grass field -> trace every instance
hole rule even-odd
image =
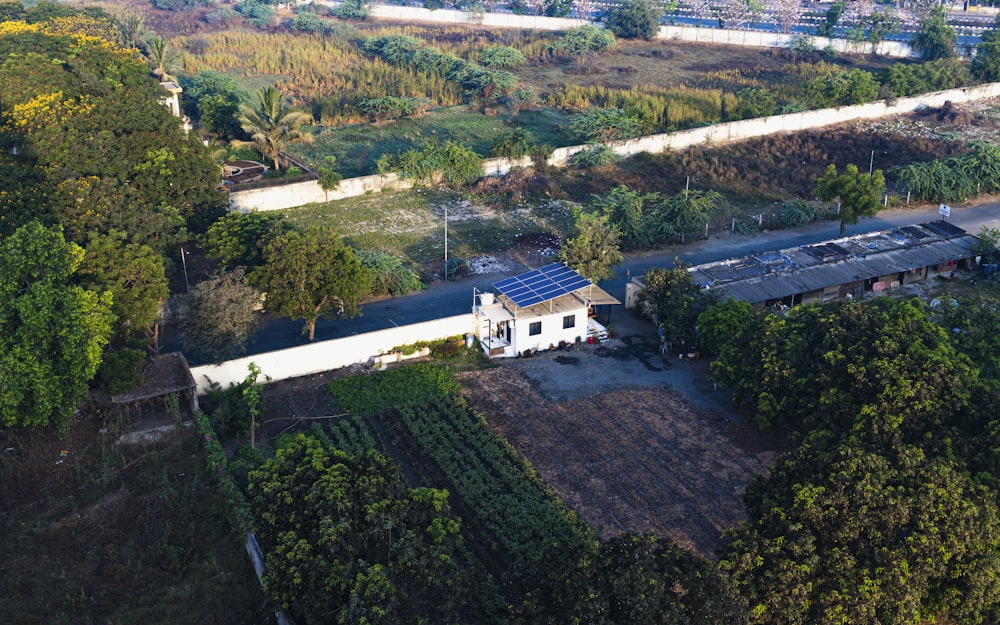
[[[563,235],[569,232],[572,224],[572,212],[560,203],[531,206],[507,207],[501,204],[493,205],[452,192],[430,189],[374,194],[283,211],[287,219],[294,224],[302,226],[318,223],[336,223],[349,244],[360,249],[389,252],[421,265],[443,256],[445,213],[447,208],[449,254],[456,257],[464,257],[501,252],[510,248],[520,237],[540,233]]]

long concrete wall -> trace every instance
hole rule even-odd
[[[206,393],[214,382],[225,388],[243,381],[248,373],[248,365],[252,362],[259,366],[262,374],[274,381],[307,375],[360,363],[365,363],[398,346],[412,344],[418,341],[431,341],[475,332],[474,316],[470,313],[404,326],[279,350],[232,360],[216,365],[205,365],[190,368],[200,394]]]
[[[678,132],[653,135],[607,144],[620,156],[631,156],[644,152],[657,153],[670,149],[681,149],[697,145],[737,141],[782,132],[792,132],[822,127],[860,119],[873,119],[910,112],[926,107],[939,107],[949,101],[957,104],[1000,96],[1000,82],[971,87],[941,91],[908,98],[900,98],[890,104],[884,101],[723,123]],[[243,212],[287,209],[310,203],[357,196],[369,192],[409,188],[413,182],[400,179],[394,174],[345,179],[338,190],[327,195],[316,181],[230,193],[231,209]],[[531,166],[530,158],[516,159],[485,159],[484,175],[503,175],[515,167]],[[550,165],[560,167],[568,165],[574,155],[590,146],[579,145],[556,149],[548,161]]]

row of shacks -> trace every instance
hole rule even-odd
[[[858,298],[938,276],[948,278],[955,277],[960,270],[971,269],[979,262],[979,239],[947,221],[934,221],[793,248],[689,267],[694,282],[724,298],[730,297],[757,306],[794,306],[806,303]],[[627,305],[635,305],[635,295],[644,285],[639,277],[628,286]]]

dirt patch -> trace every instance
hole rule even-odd
[[[637,388],[605,393],[559,404],[546,400],[523,373],[504,367],[458,375],[468,402],[486,417],[491,426],[531,462],[545,481],[605,538],[627,531],[650,533],[669,537],[682,546],[712,558],[722,545],[721,532],[739,525],[745,518],[741,496],[753,476],[765,474],[783,447],[781,441],[757,440],[747,446],[743,427],[704,415],[679,393],[665,388]]]

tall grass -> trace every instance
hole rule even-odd
[[[717,89],[688,88],[683,86],[667,89],[654,86],[644,86],[627,89],[617,89],[601,86],[588,86],[566,85],[548,94],[544,101],[547,105],[570,111],[581,111],[590,107],[626,109],[638,112],[658,132],[687,128],[721,121],[734,111],[737,105],[736,95]]]

